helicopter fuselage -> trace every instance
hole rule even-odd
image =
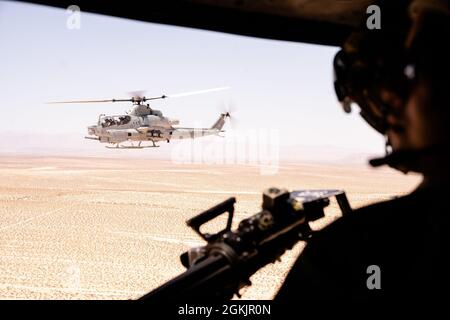
[[[103,114],[99,116],[97,124],[88,127],[88,134],[87,139],[97,140],[103,143],[115,144],[119,148],[119,144],[128,141],[134,142],[139,142],[139,149],[141,141],[151,141],[155,147],[155,142],[162,141],[170,142],[171,139],[177,139],[194,138],[209,135],[217,135],[222,132],[222,128],[225,122],[225,118],[230,115],[223,113],[211,128],[187,128],[173,127],[179,124],[179,120],[167,118],[163,116],[161,111],[152,109],[147,106],[138,104],[128,114],[122,115],[112,115],[108,116]],[[133,146],[126,148],[132,148]]]
[[[149,140],[153,141],[170,140],[170,136],[174,130],[173,125],[179,124],[178,120],[167,118],[161,115],[147,115],[139,116],[129,114],[125,115],[118,115],[110,116],[100,115],[97,125],[89,126],[88,129],[88,134],[96,136],[101,142],[118,143],[123,142],[128,140],[133,141],[145,141]]]

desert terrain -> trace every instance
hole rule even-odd
[[[235,223],[259,211],[262,190],[271,186],[285,187],[291,190],[310,188],[334,188],[346,190],[351,206],[356,207],[406,193],[414,189],[419,182],[419,177],[402,175],[389,169],[371,169],[364,167],[316,164],[281,164],[278,173],[273,175],[260,175],[260,170],[254,166],[236,165],[174,164],[169,161],[134,159],[112,159],[93,157],[70,157],[2,156],[0,160],[0,299],[132,299],[137,298],[183,271],[178,256],[187,249],[203,243],[199,237],[185,225],[185,220],[230,196],[237,196]],[[304,244],[300,243],[283,257],[282,261],[265,267],[252,277],[253,285],[244,291],[243,299],[271,299]],[[328,216],[313,227],[320,228],[338,217],[337,206],[332,203],[327,212]],[[219,218],[207,227],[217,230],[223,228],[225,220]]]

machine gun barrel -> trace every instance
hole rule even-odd
[[[242,287],[251,285],[250,278],[256,271],[268,264],[277,261],[285,251],[290,249],[300,240],[307,240],[313,234],[308,222],[316,220],[324,216],[324,209],[329,203],[329,197],[335,196],[342,211],[348,213],[350,208],[344,192],[339,190],[330,190],[298,191],[290,192],[274,188],[270,188],[263,193],[262,211],[240,222],[236,230],[231,231],[231,221],[234,210],[235,199],[231,198],[187,221],[188,224],[208,242],[205,246],[194,248],[182,254],[180,258],[187,270],[183,273],[145,295],[140,299],[152,301],[220,301],[231,299]],[[225,212],[229,212],[229,218],[225,229],[213,235],[202,234],[200,230],[201,225]]]

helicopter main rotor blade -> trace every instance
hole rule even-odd
[[[137,90],[133,91],[130,91],[126,93],[130,96],[130,98],[144,97],[146,92],[148,91],[145,90]]]
[[[229,87],[219,87],[215,88],[203,90],[201,90],[172,94],[165,95],[154,97],[148,97],[150,98],[144,97],[143,96],[142,101],[146,101],[153,100],[169,98],[175,98],[193,95],[202,94],[217,91],[226,90],[231,88]]]
[[[144,97],[143,96],[142,101],[146,102],[144,101],[147,101],[160,99],[164,99],[169,97],[166,95],[161,95],[163,96],[152,97],[148,98]]]
[[[193,95],[201,94],[229,89],[231,87],[218,87],[216,88],[187,92],[175,94],[152,97],[138,96],[144,92],[142,91],[130,92],[130,94],[139,94],[127,99],[114,99],[92,100],[80,100],[62,101],[58,101],[46,102],[49,104],[67,104],[90,103],[94,103],[117,102],[136,102],[138,103],[153,100],[169,98],[175,98]]]
[[[120,102],[133,101],[133,99],[107,99],[105,100],[80,100],[62,101],[55,101],[47,102],[47,104],[70,104],[89,103],[95,103],[114,102]]]
[[[172,98],[182,97],[187,96],[201,94],[212,92],[226,90],[231,88],[229,87],[216,87],[218,88],[213,88],[209,89],[194,91],[181,93],[175,94],[167,95],[167,97]]]

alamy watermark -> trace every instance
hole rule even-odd
[[[66,9],[66,13],[70,15],[68,17],[66,20],[66,25],[67,29],[72,30],[77,30],[81,29],[81,11],[79,6],[75,5],[71,5]]]
[[[366,21],[366,26],[369,30],[380,29],[381,29],[381,10],[379,6],[377,5],[371,5],[367,7],[366,12],[368,14],[370,14]]]
[[[172,148],[171,158],[172,162],[178,164],[195,164],[218,165],[247,165],[256,166],[259,168],[261,175],[272,175],[278,173],[279,167],[279,147],[280,134],[278,129],[248,129],[246,130],[227,130],[226,135],[221,141],[216,136],[214,139],[206,140],[201,131],[194,133],[189,140],[178,143]]]
[[[73,263],[69,263],[71,264],[68,264],[63,272],[59,273],[59,277],[60,277],[62,286],[69,292],[73,292],[75,293],[79,291],[81,287],[81,272],[80,268],[77,264]]]
[[[368,290],[372,290],[376,289],[377,290],[381,289],[381,270],[379,266],[377,265],[372,265],[368,266],[366,271],[369,276],[367,279],[366,283]]]

